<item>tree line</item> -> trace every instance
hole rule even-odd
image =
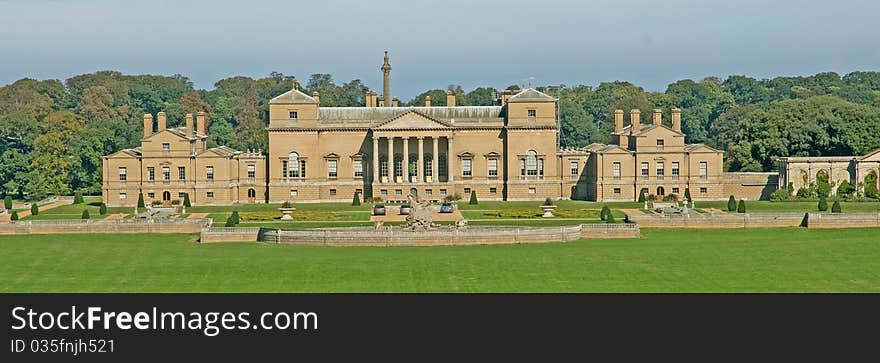
[[[139,145],[143,113],[167,112],[169,128],[183,124],[185,113],[209,112],[209,146],[226,145],[238,149],[267,149],[268,100],[294,87],[295,77],[274,72],[265,78],[231,77],[216,82],[212,90],[196,89],[186,76],[126,75],[112,70],[73,76],[65,81],[22,79],[0,88],[0,195],[37,200],[49,195],[67,195],[77,192],[100,194],[102,156]],[[880,146],[880,72],[853,72],[843,76],[829,72],[810,76],[757,79],[744,76],[675,81],[662,92],[651,92],[629,82],[607,82],[597,85],[553,85],[536,88],[560,99],[559,108],[562,147],[575,147],[609,142],[614,109],[640,109],[644,115],[659,107],[664,113],[664,123],[669,121],[671,107],[682,109],[682,128],[688,143],[704,143],[726,152],[727,171],[774,171],[774,156],[860,155]],[[330,74],[312,74],[301,88],[307,93],[319,92],[323,107],[362,106],[367,88],[359,79],[337,84]],[[493,106],[502,90],[484,86],[467,91],[454,84],[445,88],[428,90],[400,104],[421,106],[429,95],[433,105],[445,106],[447,89],[455,92],[457,105]],[[516,90],[521,87],[514,85],[505,89]]]

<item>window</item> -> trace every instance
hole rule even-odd
[[[675,194],[679,194],[680,188],[674,187],[672,189],[672,193]]]
[[[167,182],[170,181],[170,167],[163,167],[162,170],[163,181]]]
[[[289,119],[293,120],[297,120],[298,116],[298,112],[296,111],[290,111],[289,114]]]
[[[665,166],[664,162],[657,162],[656,165],[656,170],[658,179],[663,179],[665,172]]]
[[[209,198],[213,198],[214,196],[214,192],[210,191],[206,192],[206,197]]]
[[[186,193],[182,192],[179,192],[178,194],[178,198],[182,198],[181,199],[185,198]]]
[[[298,190],[294,189],[293,189],[291,190],[290,191],[290,197],[297,197],[298,195]]]
[[[618,195],[622,194],[621,193],[621,188],[613,188],[613,194]]]
[[[354,177],[363,177],[363,165],[362,160],[353,160]]]
[[[394,160],[394,173],[395,177],[402,177],[403,175],[402,168],[403,160],[401,155],[395,155]]]
[[[700,193],[703,194],[707,194],[708,190],[707,191],[707,187],[701,187],[700,189]]]
[[[678,179],[680,174],[679,167],[679,162],[672,162],[672,175],[673,179]]]
[[[154,192],[151,192],[147,193],[147,198],[152,199],[156,198],[155,197],[155,193]]]
[[[492,194],[497,194],[497,188],[495,187],[490,187],[489,189],[489,193]]]
[[[528,194],[536,194],[536,188],[534,187],[529,187],[528,190]]]
[[[613,166],[612,170],[613,176],[615,179],[619,179],[621,176],[621,163],[619,162],[613,162]]]
[[[168,143],[163,143],[162,145],[162,149],[163,153],[167,153],[170,152],[170,144]]]
[[[641,174],[642,178],[646,179],[648,177],[649,173],[649,164],[646,162],[642,162],[641,165]]]
[[[336,160],[328,160],[328,177],[331,178],[336,178],[338,174],[337,171],[338,161]]]
[[[433,176],[433,165],[432,159],[433,161],[433,155],[429,154],[426,154],[424,158],[425,162],[424,163],[424,175],[427,176]]]
[[[534,150],[530,150],[527,155],[526,160],[526,172],[527,176],[538,176],[538,161],[537,154]]]
[[[207,181],[212,182],[213,182],[214,178],[214,170],[213,166],[207,166],[206,169],[206,177]]]
[[[462,176],[465,177],[471,177],[472,175],[472,160],[470,159],[463,159],[462,162]]]
[[[127,198],[127,194],[125,193],[119,193],[119,199],[121,200],[125,200]]]
[[[155,168],[153,167],[148,167],[147,170],[147,178],[149,182],[153,182],[155,179]]]
[[[570,172],[572,176],[577,176],[578,174],[579,168],[578,161],[570,161]]]
[[[443,196],[447,195],[447,189],[440,189],[439,191],[440,195],[445,195]]]
[[[425,191],[425,195],[431,195],[433,194],[433,190],[431,189],[426,189]]]
[[[247,165],[247,177],[250,179],[254,179],[255,177],[255,165]]]
[[[538,169],[539,175],[539,176],[543,177],[544,173],[544,159],[542,158],[540,159],[538,159],[539,171]]]
[[[382,189],[381,191],[380,189],[380,194],[383,196],[387,196],[388,194],[388,190],[386,189]]]
[[[665,144],[665,140],[663,139],[657,139],[656,142],[657,150],[659,151],[663,151],[664,149]]]
[[[525,159],[521,159],[520,162],[520,173],[521,177],[525,177],[526,175],[526,164]]]
[[[363,190],[359,188],[355,190],[355,194],[356,192],[359,196],[363,196]]]
[[[330,188],[329,193],[331,196],[335,196],[337,193],[337,189],[331,189]]]
[[[490,159],[487,161],[488,171],[488,176],[491,177],[497,177],[498,175],[498,160],[496,159]]]
[[[442,175],[447,175],[447,164],[448,166],[446,154],[440,154],[438,158],[438,177]]]
[[[706,178],[707,176],[707,162],[705,161],[701,161],[699,167],[699,174],[701,178]]]
[[[472,190],[471,188],[464,188],[464,194],[471,194]]]
[[[395,195],[398,196],[402,196],[402,189],[396,189],[395,191]]]
[[[185,167],[178,167],[178,179],[182,181],[186,179]]]
[[[530,109],[526,112],[528,112],[528,116],[531,120],[532,119],[536,118],[536,110],[534,109]]]
[[[387,177],[388,175],[388,163],[387,159],[382,159],[380,162],[380,176],[383,177]]]
[[[306,177],[305,173],[306,161],[300,158],[299,154],[295,152],[291,152],[288,156],[288,177],[293,178],[304,178]]]
[[[120,167],[119,170],[119,181],[124,182],[127,180],[127,168],[125,167]]]
[[[642,188],[641,191],[641,193],[645,194],[647,196],[649,193],[648,188]]]

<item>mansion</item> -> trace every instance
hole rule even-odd
[[[503,91],[494,106],[457,106],[455,93],[447,92],[444,106],[434,106],[429,96],[419,107],[400,107],[397,99],[391,96],[390,65],[386,51],[383,67],[383,95],[367,90],[363,107],[321,107],[319,93],[305,94],[297,86],[269,101],[268,151],[237,151],[224,146],[207,149],[206,114],[197,114],[197,129],[192,126],[192,115],[187,115],[185,127],[166,129],[164,113],[159,113],[155,126],[150,115],[145,115],[143,146],[118,152],[104,158],[104,200],[109,206],[134,205],[142,192],[146,202],[171,203],[189,193],[192,204],[224,204],[270,202],[351,201],[355,192],[365,199],[404,201],[410,193],[435,202],[454,195],[466,200],[474,192],[482,200],[515,200],[574,199],[605,201],[635,201],[640,192],[661,197],[674,194],[682,198],[687,188],[694,200],[725,199],[732,194],[745,199],[766,198],[777,186],[777,173],[723,173],[723,152],[701,144],[685,144],[679,109],[670,110],[670,124],[663,123],[661,110],[653,110],[650,123],[642,124],[640,110],[629,111],[629,123],[624,127],[624,110],[614,110],[613,144],[595,144],[582,148],[559,148],[558,99],[534,89]]]

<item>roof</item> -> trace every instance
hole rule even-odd
[[[209,152],[213,152],[219,155],[226,157],[230,157],[240,153],[240,152],[227,146],[221,146],[217,147],[211,148],[202,153],[203,154]]]
[[[186,133],[186,128],[183,126],[175,128],[171,128],[165,129],[168,131],[177,136],[187,139],[189,139],[189,138]],[[201,134],[195,133],[195,137],[198,138],[206,138],[207,136],[203,134]]]
[[[439,106],[435,107],[324,107],[318,108],[318,123],[327,125],[340,124],[356,124],[360,126],[369,126],[382,124],[410,112],[414,112],[433,120],[448,124],[456,123],[493,124],[503,125],[502,106],[460,106],[454,107]]]
[[[270,100],[269,104],[317,104],[318,101],[302,92],[294,88],[289,91],[282,94]]]
[[[538,91],[533,88],[528,88],[524,90],[509,98],[507,102],[538,102],[555,101],[556,99],[542,92]]]
[[[681,136],[684,136],[683,132],[677,131],[667,126],[663,125],[650,124],[641,128],[638,132],[634,133],[633,136],[640,136],[645,134],[648,132],[657,128],[663,128],[673,132]]]
[[[684,146],[684,151],[691,152],[689,151],[694,151],[698,149],[703,148],[711,150],[713,152],[723,152],[721,151],[711,147],[704,144],[688,144]]]

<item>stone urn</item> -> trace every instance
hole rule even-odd
[[[295,209],[291,203],[287,202],[286,202],[282,204],[282,205],[278,210],[282,212],[283,216],[282,215],[281,220],[293,220],[293,219],[291,215],[292,213]]]
[[[543,205],[539,207],[542,209],[543,213],[542,217],[554,217],[554,216],[552,212],[556,209],[556,205]]]

